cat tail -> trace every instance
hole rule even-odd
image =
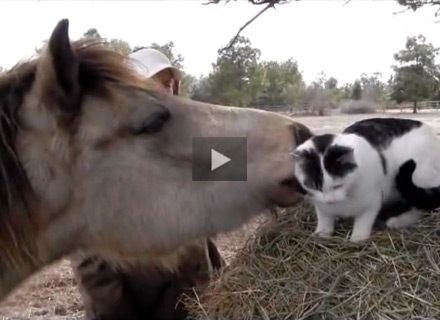
[[[412,158],[401,165],[395,179],[397,189],[400,193],[403,198],[411,205],[416,208],[420,210],[425,210],[429,211],[440,207],[440,186],[428,188],[422,188],[415,185],[412,178],[414,172],[416,168],[416,163]]]

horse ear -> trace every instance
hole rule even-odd
[[[42,58],[39,70],[39,74],[42,85],[43,92],[49,99],[55,99],[55,103],[61,108],[61,114],[67,114],[71,116],[76,114],[79,103],[80,90],[78,73],[79,67],[79,62],[72,47],[68,33],[69,29],[69,23],[68,19],[62,19],[56,26],[51,35]]]
[[[313,134],[311,130],[306,126],[300,123],[296,122],[290,126],[290,128],[293,134],[295,140],[296,146],[298,146],[302,144],[313,136]]]

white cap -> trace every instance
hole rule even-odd
[[[129,55],[130,63],[137,72],[146,77],[149,78],[153,76],[159,72],[167,68],[170,68],[174,76],[177,80],[181,80],[181,74],[180,70],[171,65],[171,61],[161,52],[155,49],[149,48],[143,48],[134,52]]]

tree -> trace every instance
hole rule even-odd
[[[252,102],[253,104],[260,105],[278,105],[295,104],[298,100],[304,85],[302,75],[299,71],[297,62],[292,59],[281,62],[273,61],[264,61],[259,64],[259,69],[260,73],[258,75],[254,74],[253,76],[258,78],[261,93],[258,100]]]
[[[325,110],[332,108],[336,106],[334,102],[335,99],[339,98],[336,78],[332,77],[329,78],[324,72],[320,72],[317,76],[316,80],[311,83],[304,91],[303,96],[303,102],[309,105],[313,113],[316,113],[321,116],[325,114]]]
[[[364,73],[360,76],[360,81],[362,88],[362,99],[370,101],[377,102],[384,99],[387,93],[387,87],[385,83],[381,80],[382,74],[378,72],[376,72],[369,76]]]
[[[86,31],[83,35],[84,37],[93,38],[102,39],[101,35],[99,33],[96,28],[90,28],[90,29]]]
[[[405,7],[409,10],[411,10],[415,11],[427,5],[436,6],[440,6],[440,0],[395,0],[399,3],[398,4]],[[435,16],[438,16],[440,9],[435,13]]]
[[[275,8],[275,6],[291,2],[292,0],[247,0],[250,4],[259,6],[264,5],[263,9],[258,12],[254,17],[249,20],[241,27],[239,29],[235,36],[231,40],[229,46],[233,45],[240,35],[242,31],[255,21],[259,17],[270,8]],[[436,18],[440,13],[440,0],[395,0],[398,4],[407,8],[407,10],[411,10],[415,11],[420,8],[427,5],[435,6],[439,7],[435,14]],[[232,0],[207,0],[204,5],[224,3],[226,4]],[[347,0],[346,3],[347,3],[353,0]],[[300,0],[293,0],[295,1],[302,1]]]
[[[213,102],[221,104],[230,105],[247,106],[250,102],[250,84],[255,72],[258,71],[258,61],[261,53],[259,49],[252,47],[250,40],[240,36],[233,46],[219,49],[217,61],[213,65],[213,70],[210,74],[208,79],[209,83],[209,91],[212,98]]]
[[[119,39],[114,38],[108,39],[103,38],[97,30],[96,28],[89,28],[83,35],[83,37],[90,38],[101,39],[105,41],[106,43],[111,49],[124,55],[128,55],[132,52],[132,48],[131,47],[126,41]]]
[[[332,90],[337,89],[338,85],[338,80],[335,78],[333,77],[331,77],[325,81],[324,86],[327,89]]]
[[[124,55],[129,55],[132,51],[132,50],[130,46],[126,41],[119,39],[114,38],[108,39],[102,37],[96,28],[89,28],[83,35],[83,37],[88,38],[93,38],[101,40],[113,50],[114,50]],[[36,53],[39,55],[47,44],[48,40],[44,40],[42,45],[39,47],[35,49]]]
[[[251,4],[258,5],[264,5],[263,9],[262,9],[252,18],[248,21],[240,28],[236,34],[231,40],[227,46],[222,49],[223,50],[231,48],[238,40],[242,31],[248,26],[252,23],[260,16],[269,9],[274,8],[275,8],[275,5],[280,4],[287,3],[291,1],[292,0],[248,0]],[[225,4],[226,4],[232,0],[208,0],[205,4],[205,5],[210,4],[217,4],[221,2],[225,2]],[[297,1],[299,0],[294,0]]]
[[[391,98],[397,102],[409,101],[413,102],[413,113],[417,113],[417,102],[423,99],[431,98],[437,91],[439,87],[439,68],[435,63],[435,59],[438,53],[439,49],[434,47],[431,43],[426,43],[426,38],[421,34],[416,37],[407,37],[405,48],[394,55],[394,59],[398,62],[398,65],[393,67],[395,73],[391,81]]]
[[[205,76],[201,76],[200,78],[196,79],[193,85],[192,89],[190,93],[190,98],[194,100],[205,102],[210,102],[211,100],[209,84],[209,78]]]
[[[359,80],[356,80],[353,85],[351,96],[352,99],[355,100],[360,100],[362,96],[362,88],[361,84]]]

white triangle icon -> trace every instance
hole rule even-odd
[[[213,149],[211,149],[211,171],[213,171],[227,163],[231,161],[231,159],[227,157]]]

